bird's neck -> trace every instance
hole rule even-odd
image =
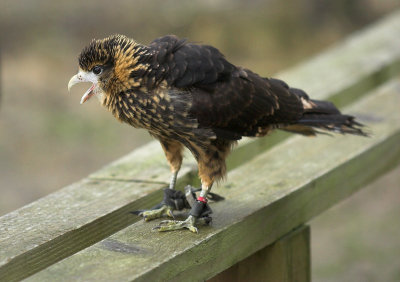
[[[108,109],[113,115],[116,118],[121,122],[127,123],[137,128],[146,128],[146,119],[144,116],[144,108],[147,101],[147,94],[137,90],[128,89],[120,92],[116,95],[105,95],[102,101],[102,105]]]

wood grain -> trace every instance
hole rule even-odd
[[[185,231],[159,233],[150,231],[158,222],[137,222],[100,242],[59,262],[28,278],[28,281],[51,281],[76,277],[83,281],[100,280],[108,281],[115,279],[141,281],[200,281],[210,278],[268,245],[350,195],[377,177],[400,163],[400,112],[398,108],[400,101],[400,81],[394,79],[345,110],[358,113],[368,119],[373,136],[367,139],[355,136],[339,136],[335,138],[328,136],[318,138],[292,137],[229,173],[227,183],[214,190],[226,197],[225,201],[213,204],[214,218],[212,225],[201,228],[198,235]],[[104,246],[110,245],[110,240],[129,249],[137,249],[138,253],[129,253]]]

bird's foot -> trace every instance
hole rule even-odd
[[[183,192],[172,189],[166,188],[168,189],[164,189],[164,198],[162,202],[156,206],[149,210],[143,210],[133,211],[132,213],[143,217],[145,221],[149,221],[155,219],[163,217],[165,215],[174,218],[173,211],[176,210],[181,210],[185,208],[190,208],[190,206],[186,199],[186,197]]]
[[[183,221],[171,220],[167,220],[161,221],[159,225],[153,228],[153,230],[156,230],[161,232],[166,231],[170,231],[182,229],[189,229],[191,232],[198,233],[198,230],[196,226],[195,227],[196,220],[197,222],[196,218],[190,215],[187,219]]]
[[[139,211],[137,214],[138,216],[142,216],[145,221],[149,221],[155,219],[163,217],[165,215],[170,216],[168,217],[174,218],[173,212],[173,208],[169,206],[165,205],[163,205],[159,208],[155,208],[155,209]]]
[[[208,204],[203,201],[195,200],[192,205],[191,209],[190,214],[187,219],[183,221],[169,220],[162,221],[159,225],[153,228],[153,229],[161,232],[166,231],[178,230],[188,228],[191,232],[198,233],[198,229],[195,225],[196,223],[209,224],[212,219],[210,215],[212,211]]]

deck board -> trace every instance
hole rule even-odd
[[[347,136],[308,138],[298,136],[287,140],[229,173],[227,183],[214,190],[226,197],[225,201],[212,204],[214,218],[213,225],[201,228],[198,235],[185,231],[160,233],[152,231],[158,220],[148,223],[140,221],[96,244],[30,277],[27,281],[51,281],[55,279],[76,277],[82,281],[109,281],[117,277],[122,280],[149,281],[185,281],[189,280],[200,281],[211,277],[268,245],[350,195],[377,177],[400,163],[400,112],[398,108],[400,101],[400,80],[393,80],[345,110],[359,113],[369,119],[370,129],[373,133],[372,137]]]

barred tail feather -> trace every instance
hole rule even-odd
[[[365,126],[364,125],[356,121],[354,116],[341,114],[341,112],[337,109],[333,103],[326,101],[321,101],[309,99],[307,95],[303,91],[296,89],[290,89],[299,96],[300,96],[304,107],[304,113],[301,119],[294,124],[289,125],[283,129],[287,131],[298,133],[309,136],[315,135],[318,133],[324,133],[318,130],[320,130],[345,134],[350,134],[364,136],[369,136],[366,132],[361,129]]]
[[[356,121],[354,117],[349,115],[344,115],[340,114],[305,114],[302,119],[299,120],[297,124],[303,126],[320,129],[328,131],[340,133],[345,134],[351,134],[355,135],[368,136],[368,134],[362,130],[364,125]]]

